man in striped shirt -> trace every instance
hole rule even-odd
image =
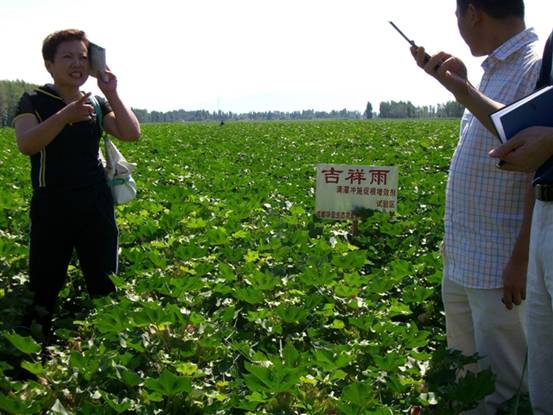
[[[548,415],[552,413],[553,405],[553,311],[553,186],[553,128],[536,125],[521,131],[499,147],[491,150],[489,155],[502,161],[497,166],[506,171],[535,172],[533,183],[533,195],[528,200],[530,209],[535,199],[533,211],[527,209],[525,214],[531,214],[532,218],[524,218],[527,225],[532,220],[529,251],[528,272],[527,330],[528,340],[528,385],[534,415]],[[484,96],[470,85],[464,78],[457,75],[454,67],[459,67],[459,61],[453,58],[445,62],[435,75],[439,79],[465,104],[482,123],[491,128],[489,115],[504,106]],[[545,46],[537,89],[553,85],[553,31]]]
[[[525,296],[529,226],[523,226],[525,195],[532,179],[529,174],[500,171],[487,155],[488,149],[497,145],[498,141],[470,112],[466,111],[462,119],[459,141],[451,163],[446,193],[445,228],[443,249],[444,275],[442,286],[442,294],[446,316],[448,346],[469,355],[477,353],[485,358],[480,361],[480,367],[490,367],[496,375],[496,388],[472,414],[495,414],[498,407],[516,393],[521,381],[526,390],[526,381],[523,377],[526,348],[526,340],[523,327],[523,306],[513,308],[512,304],[520,305]],[[532,92],[538,77],[540,66],[540,52],[536,45],[537,37],[533,31],[525,28],[523,0],[457,0],[456,14],[460,33],[474,56],[487,56],[482,65],[484,72],[478,90],[498,103],[508,104]],[[461,62],[443,51],[425,60],[423,48],[412,49],[418,64],[448,87],[438,73],[443,64],[466,78],[466,69]]]

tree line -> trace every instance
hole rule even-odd
[[[438,104],[434,106],[415,106],[409,101],[389,101],[380,103],[379,114],[372,111],[372,105],[369,101],[363,114],[358,111],[351,111],[346,109],[327,111],[306,110],[289,112],[275,111],[240,113],[200,110],[189,111],[181,109],[167,112],[151,111],[132,108],[141,123],[171,122],[204,121],[215,121],[270,120],[302,120],[343,119],[402,118],[461,118],[465,107],[455,101],[449,101],[444,104]]]
[[[456,101],[449,101],[444,104],[438,104],[435,106],[415,106],[409,101],[389,101],[389,102],[380,102],[379,115],[380,118],[460,118],[464,111],[464,107]]]
[[[133,110],[140,122],[152,123],[161,122],[211,121],[236,121],[251,120],[255,121],[260,120],[305,120],[328,119],[359,119],[363,117],[359,111],[351,111],[344,109],[339,111],[335,110],[329,112],[323,111],[308,110],[288,112],[278,111],[270,111],[239,113],[219,111],[195,110],[190,111],[181,109],[167,112],[151,111],[133,108]]]
[[[218,111],[196,110],[186,110],[182,109],[164,112],[133,108],[138,120],[143,123],[183,122],[196,121],[213,121],[217,122],[251,120],[305,120],[328,119],[343,119],[402,118],[460,118],[464,109],[459,103],[452,101],[434,106],[425,106],[419,107],[414,105],[409,101],[388,101],[380,103],[378,114],[373,111],[372,103],[368,102],[364,113],[345,109],[328,111],[305,110],[289,112],[277,111],[267,111],[240,113]],[[32,90],[38,86],[20,80],[14,81],[0,80],[0,127],[10,126],[16,111],[18,101],[23,93]]]
[[[37,86],[20,80],[14,81],[0,80],[0,127],[10,126],[16,111],[19,100],[23,94],[25,92],[33,90]]]

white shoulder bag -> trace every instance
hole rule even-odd
[[[136,168],[136,164],[128,162],[115,145],[104,131],[104,155],[101,150],[99,155],[104,167],[107,183],[111,190],[113,198],[115,204],[123,204],[132,200],[136,197],[137,191],[136,183],[131,175],[132,171]],[[95,97],[91,94],[90,100],[95,109],[97,120],[102,131],[103,131],[103,116],[100,105]]]

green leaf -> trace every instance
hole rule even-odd
[[[13,366],[5,362],[0,361],[0,375],[3,374],[4,371],[8,370],[13,369]]]
[[[201,218],[191,218],[183,221],[188,228],[193,230],[197,229],[201,229],[207,226],[207,222]]]
[[[254,288],[247,287],[243,288],[237,288],[234,295],[237,299],[253,305],[263,303],[265,299],[265,296],[263,292]]]
[[[272,393],[292,392],[303,374],[303,368],[294,368],[284,367],[280,364],[274,365],[267,365],[263,366],[259,364],[253,364],[246,362],[245,367],[251,374],[244,375],[244,379],[249,389],[253,391]]]
[[[296,349],[292,343],[287,343],[284,347],[282,351],[282,356],[286,367],[292,367],[292,368],[300,366],[302,362],[302,354]]]
[[[70,363],[71,367],[81,375],[85,380],[90,381],[97,373],[100,363],[99,359],[93,356],[79,352],[71,352],[70,359]]]
[[[199,371],[197,364],[190,362],[181,362],[175,366],[176,369],[181,375],[189,377],[193,377],[200,372]]]
[[[340,268],[345,269],[357,270],[367,263],[367,255],[366,251],[351,251],[344,254],[335,256],[332,261],[334,265]]]
[[[350,403],[348,402],[340,401],[336,403],[336,406],[340,415],[359,415],[360,413],[359,409],[357,406]]]
[[[33,338],[28,336],[24,337],[19,335],[16,333],[10,333],[4,332],[3,334],[6,339],[15,347],[20,351],[24,353],[29,355],[38,353],[41,351],[41,347]]]
[[[334,329],[341,330],[345,328],[345,324],[342,320],[336,319],[334,319],[330,327]]]
[[[38,376],[42,375],[46,373],[46,369],[43,367],[41,363],[34,363],[26,361],[21,362],[21,367],[25,369],[31,373]]]
[[[146,379],[145,384],[147,388],[164,396],[174,396],[181,393],[190,393],[192,390],[192,383],[190,378],[181,376],[177,376],[165,368],[158,379],[150,378]]]
[[[132,404],[132,403],[128,398],[124,397],[122,399],[112,394],[102,391],[101,392],[102,397],[109,407],[113,409],[117,413],[123,413],[129,410]]]
[[[130,370],[125,371],[121,372],[121,378],[125,384],[129,386],[134,387],[138,386],[141,382],[142,379],[141,379],[139,375],[134,372]]]
[[[303,323],[306,319],[310,315],[311,311],[306,309],[301,306],[298,306],[286,304],[281,304],[275,309],[275,313],[286,323],[295,324],[299,324]]]
[[[360,291],[360,288],[352,286],[350,286],[345,283],[339,283],[334,287],[334,291],[337,296],[343,298],[351,298],[358,295]]]
[[[244,256],[244,260],[248,263],[256,262],[259,258],[259,252],[251,250],[248,250],[247,254]]]
[[[369,384],[363,383],[356,383],[346,386],[343,390],[342,399],[347,401],[355,405],[359,408],[363,408],[369,405],[374,397],[373,386]]]
[[[391,300],[391,305],[388,306],[388,313],[389,317],[393,317],[403,315],[408,315],[412,313],[412,311],[409,306],[400,302],[396,299],[395,298]]]
[[[27,414],[30,413],[27,408],[27,407],[22,401],[15,397],[7,396],[0,392],[0,409],[10,414],[17,415]]]
[[[348,374],[344,371],[340,369],[337,370],[332,372],[331,373],[331,380],[334,381],[338,380],[341,381],[345,380],[347,378]]]
[[[486,396],[494,392],[495,388],[495,376],[489,369],[475,373],[468,371],[456,384],[452,385],[449,391],[449,399],[456,400],[462,402],[478,402]]]
[[[272,389],[272,385],[268,379],[264,380],[260,379],[259,374],[247,374],[243,376],[243,378],[245,383],[249,390],[255,393],[271,393]]]
[[[98,314],[94,322],[94,324],[98,330],[102,333],[119,333],[125,331],[128,327],[128,317],[125,315],[123,310],[119,310],[114,308],[115,309],[106,310],[100,314]]]
[[[161,304],[155,303],[148,303],[143,305],[143,308],[133,314],[132,318],[134,322],[138,327],[142,327],[150,325],[160,326],[162,325],[175,323],[175,316],[166,309],[163,308]]]
[[[253,288],[265,291],[271,290],[280,283],[280,279],[268,273],[258,272],[250,275],[246,278],[251,284]]]
[[[356,327],[362,330],[367,332],[371,330],[373,325],[375,321],[375,316],[370,314],[366,314],[368,315],[364,315],[357,317],[352,317],[348,320],[351,325]]]

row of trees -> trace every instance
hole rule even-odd
[[[303,120],[326,119],[359,119],[362,117],[360,112],[356,111],[350,111],[345,109],[338,111],[333,110],[329,112],[323,111],[308,110],[288,112],[276,111],[254,112],[240,113],[217,111],[212,112],[204,110],[198,110],[192,111],[180,110],[165,112],[154,111],[150,112],[144,109],[138,109],[132,108],[140,122],[175,122],[198,121],[230,121],[253,120]]]
[[[16,111],[18,102],[23,93],[36,88],[36,86],[22,81],[12,81],[0,80],[0,127],[9,126],[11,123]]]
[[[459,118],[463,115],[464,107],[456,101],[449,101],[444,104],[438,104],[435,106],[423,106],[419,107],[415,106],[409,101],[405,102],[401,101],[380,102],[379,115],[380,118]],[[368,115],[366,111],[364,115]]]
[[[144,109],[133,109],[140,122],[175,122],[198,121],[216,121],[263,120],[303,120],[326,119],[358,119],[363,118],[370,119],[378,117],[383,118],[460,118],[465,108],[455,101],[448,101],[447,103],[434,106],[427,106],[417,107],[409,101],[389,101],[380,103],[379,114],[374,113],[372,105],[369,101],[364,113],[343,109],[338,111],[334,110],[329,112],[323,111],[308,110],[289,112],[274,111],[239,113],[216,111],[212,112],[204,110],[191,111],[181,110],[165,112],[154,111],[150,112]]]
[[[362,114],[358,111],[341,110],[323,111],[308,110],[288,112],[276,111],[238,113],[217,111],[212,112],[204,110],[188,111],[184,109],[165,112],[155,111],[149,111],[145,109],[132,109],[141,123],[176,122],[199,121],[218,121],[263,120],[303,120],[326,119],[347,119],[374,118],[378,115],[373,111],[372,103],[368,102],[365,112]],[[427,106],[419,107],[415,106],[409,101],[389,101],[380,103],[378,118],[430,118],[461,117],[464,108],[454,100],[435,106]],[[10,81],[2,80],[0,84],[0,127],[10,126],[16,110],[18,100],[24,92],[33,90],[37,86],[21,81]]]

